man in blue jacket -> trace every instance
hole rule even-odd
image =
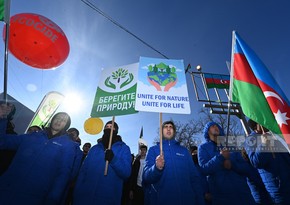
[[[54,115],[49,126],[42,131],[34,132],[30,134],[16,135],[6,135],[3,128],[7,122],[5,115],[10,111],[5,112],[7,105],[0,105],[0,149],[6,149],[17,150],[16,154],[9,168],[0,178],[0,205],[17,205],[21,204],[26,205],[35,205],[44,204],[50,205],[59,204],[69,179],[70,174],[72,169],[76,146],[75,144],[66,133],[66,129],[70,126],[70,118],[68,114],[64,113],[58,113]]]
[[[241,156],[240,152],[231,152],[227,149],[222,147],[217,144],[218,140],[218,136],[224,136],[224,133],[222,129],[216,122],[210,122],[205,125],[204,131],[204,135],[206,142],[200,145],[198,149],[198,159],[201,170],[203,174],[208,176],[209,190],[212,195],[212,205],[250,205],[255,204],[254,200],[252,196],[246,180],[246,176],[242,175],[248,173],[247,169],[248,167],[245,161]]]
[[[112,121],[106,123],[104,129],[104,133],[101,139],[98,140],[98,144],[92,147],[89,152],[83,163],[78,176],[75,188],[73,202],[74,205],[117,205],[121,204],[121,199],[123,184],[124,180],[128,179],[131,173],[131,155],[130,148],[124,143],[119,135],[117,135],[118,131],[118,126],[115,122],[113,128]],[[108,149],[111,128],[113,130],[112,145],[111,149]],[[110,161],[109,162],[108,172],[106,176],[104,174],[106,160]]]
[[[202,188],[198,173],[188,150],[180,145],[174,138],[176,133],[176,127],[172,121],[167,121],[162,124],[163,144],[163,153],[160,153],[160,148],[159,143],[149,149],[148,154],[145,161],[145,165],[143,173],[143,184],[145,188],[145,205],[162,205],[160,204],[174,205],[178,204],[183,205],[203,205],[204,203],[202,192]]]
[[[253,166],[258,169],[259,173],[266,188],[269,193],[272,200],[272,204],[279,205],[290,205],[290,188],[289,190],[290,183],[290,157],[289,153],[282,143],[265,128],[250,119],[249,121],[250,126],[253,131],[247,139],[245,144],[245,148],[248,155],[250,161]]]

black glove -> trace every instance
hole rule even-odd
[[[114,156],[114,154],[112,150],[110,149],[106,149],[105,152],[105,160],[111,162]]]

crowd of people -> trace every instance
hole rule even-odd
[[[158,143],[150,148],[143,144],[139,146],[139,152],[136,156],[132,155],[130,149],[119,134],[119,127],[116,122],[110,121],[105,124],[102,136],[94,146],[86,142],[80,150],[81,141],[78,129],[70,127],[71,123],[70,116],[64,112],[55,113],[48,126],[42,128],[35,126],[29,128],[25,134],[18,134],[14,132],[11,123],[16,108],[10,103],[0,103],[0,205],[7,205],[144,205],[237,205],[258,205],[290,205],[290,154],[277,139],[267,130],[255,122],[250,120],[249,125],[253,131],[247,138],[242,149],[234,150],[219,142],[220,137],[225,135],[223,129],[215,122],[208,122],[203,130],[204,142],[198,146],[192,146],[189,150],[183,146],[175,139],[176,133],[176,127],[173,121],[167,121],[162,124],[162,144]],[[263,143],[253,145],[253,141],[259,141]],[[272,150],[278,147],[279,151]],[[109,169],[104,170],[107,164]],[[264,150],[268,147],[270,151]]]

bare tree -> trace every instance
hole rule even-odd
[[[200,134],[202,129],[199,125],[200,124],[193,119],[185,123],[177,122],[175,123],[176,127],[176,140],[182,145],[189,149],[191,146],[195,145],[197,146],[200,142],[201,144],[201,139],[199,139],[198,135]]]
[[[203,108],[199,111],[199,118],[197,119],[192,119],[186,122],[174,121],[174,123],[176,126],[176,135],[175,139],[182,145],[189,149],[191,146],[195,145],[197,146],[202,143],[203,139],[203,137],[202,133],[205,126],[208,122],[213,121],[219,124],[224,130],[226,133],[227,127],[227,117],[226,115],[214,114],[210,114],[209,109]],[[231,116],[230,120],[229,129],[229,135],[236,136],[245,134],[244,133],[241,123],[240,123],[238,118],[234,116]],[[157,130],[157,136],[154,140],[155,145],[159,140],[159,127]]]
[[[176,127],[176,134],[175,139],[183,146],[184,146],[189,149],[190,147],[194,145],[198,146],[201,143],[202,139],[200,139],[200,134],[202,130],[202,127],[200,127],[200,123],[196,121],[193,119],[192,119],[187,122],[183,123],[179,121],[174,121],[174,123]],[[160,142],[159,141],[159,137],[157,137],[154,139],[154,143]],[[157,133],[159,133],[159,129],[158,127]]]
[[[201,123],[200,126],[203,127],[208,123],[208,122],[213,121],[220,125],[223,129],[226,135],[227,127],[228,127],[227,122],[227,117],[226,115],[216,114],[211,114],[209,110],[209,109],[204,108],[199,111],[199,115],[200,119],[197,121]],[[245,134],[241,124],[239,120],[236,116],[230,116],[229,131],[228,135],[236,136]]]

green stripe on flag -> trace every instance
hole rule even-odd
[[[233,83],[232,100],[234,102],[239,102],[245,115],[251,119],[262,125],[273,132],[277,134],[281,134],[281,131],[275,119],[267,101],[266,100],[260,88],[255,85],[234,79]]]
[[[210,83],[206,83],[206,85],[208,89],[212,88],[225,89],[229,89],[229,85],[227,84],[222,84]]]
[[[0,0],[0,21],[4,21],[4,6],[5,8],[4,4],[4,0]]]

